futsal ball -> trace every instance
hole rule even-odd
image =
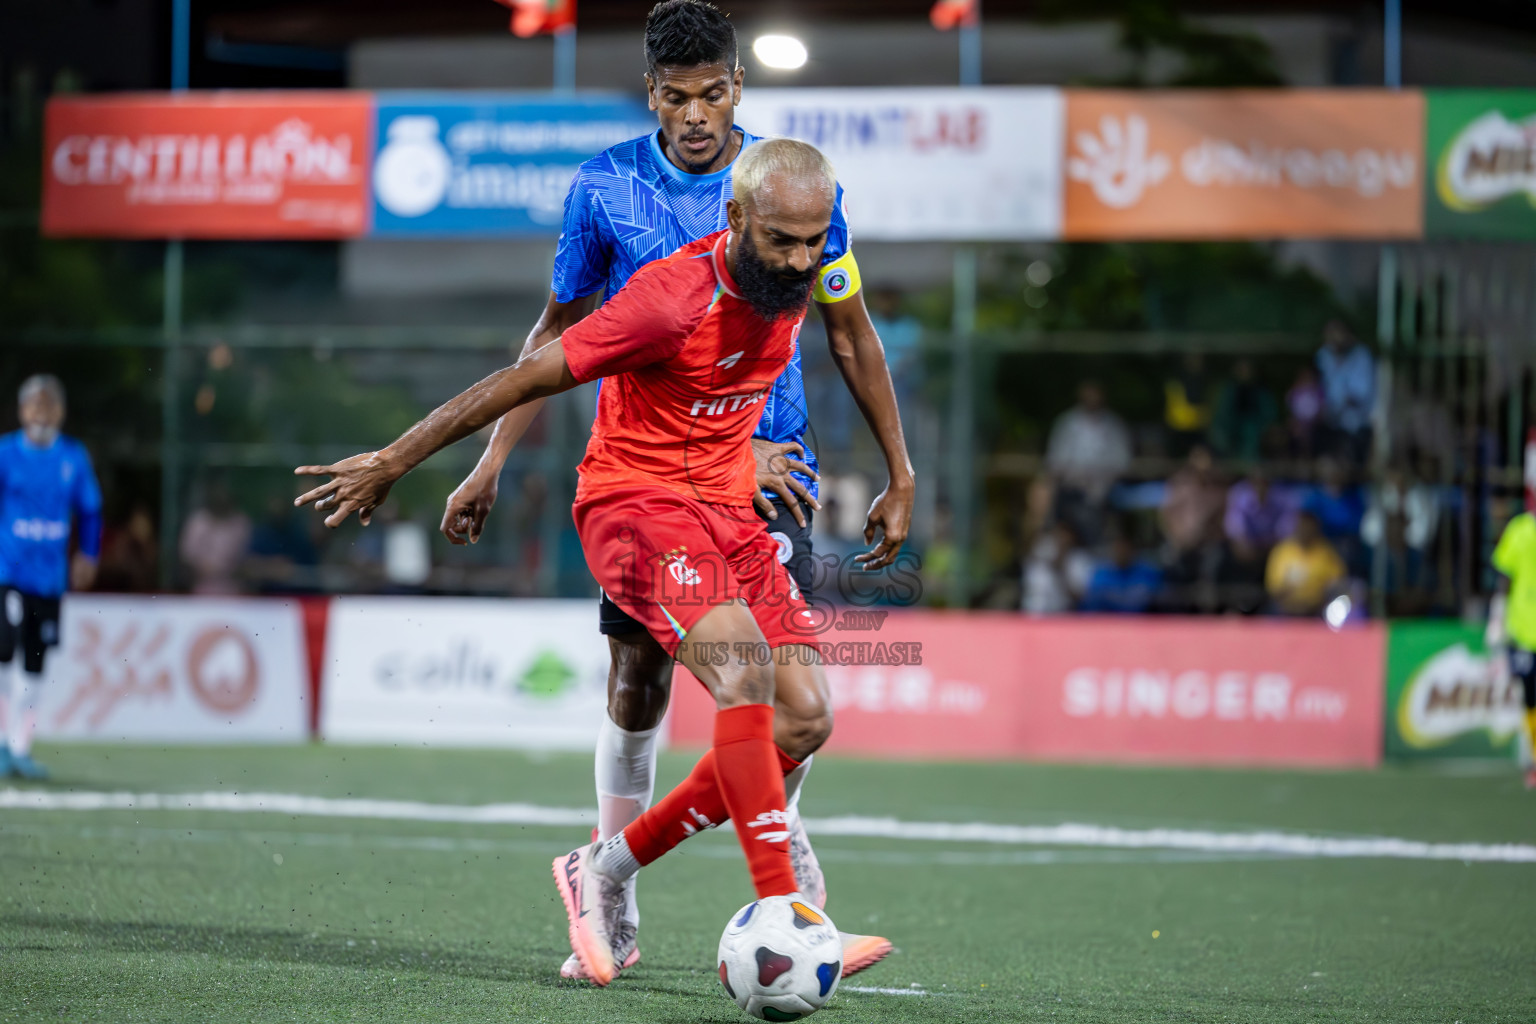
[[[842,944],[837,929],[825,912],[792,896],[774,896],[753,901],[734,914],[726,926],[718,948],[718,974],[727,993],[741,1009],[757,1019],[782,1022],[798,1020],[820,1010],[836,991],[842,972]]]

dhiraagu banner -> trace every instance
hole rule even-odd
[[[1454,757],[1515,757],[1523,706],[1519,685],[1511,683],[1504,659],[1491,657],[1484,646],[1482,630],[1458,622],[1406,621],[1391,624],[1388,639],[1385,753],[1390,758]]]
[[[1496,239],[1536,239],[1536,90],[1431,90],[1427,92],[1425,236],[1431,237],[1470,237]]]

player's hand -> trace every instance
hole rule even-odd
[[[475,472],[465,479],[448,498],[439,531],[454,545],[474,544],[478,541],[489,513],[498,496],[498,474],[487,474],[483,480],[481,474]]]
[[[790,452],[804,458],[804,448],[796,442],[775,443],[753,437],[751,444],[756,464],[756,478],[757,488],[754,498],[755,507],[770,520],[777,518],[777,512],[772,503],[761,491],[768,490],[778,495],[800,527],[805,528],[807,524],[799,502],[803,501],[818,512],[822,508],[805,485],[791,474],[798,472],[819,481],[819,475],[799,459],[790,457]]]
[[[295,469],[295,474],[304,476],[329,475],[332,479],[296,498],[295,507],[313,503],[317,510],[330,513],[324,520],[326,527],[337,528],[355,511],[364,526],[370,522],[372,513],[386,498],[392,486],[403,474],[385,452],[371,452],[360,454],[328,466],[302,466]]]
[[[866,519],[864,538],[866,543],[874,543],[876,533],[880,533],[880,542],[871,550],[854,558],[868,572],[891,565],[909,533],[914,495],[914,489],[909,482],[905,486],[889,485],[873,502]]]
[[[96,579],[98,563],[96,559],[81,552],[76,552],[71,560],[70,571],[71,589],[78,591],[86,591],[91,589]]]

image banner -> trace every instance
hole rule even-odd
[[[755,134],[789,136],[813,143],[830,159],[844,188],[853,237],[886,241],[1052,239],[1060,236],[1063,99],[1059,89],[995,87],[984,89],[920,88],[747,89],[737,110],[736,123]]]
[[[897,611],[888,614],[843,610],[837,624],[822,638],[836,724],[827,751],[890,757],[994,758],[1184,764],[1369,766],[1380,761],[1383,634],[1374,624],[1335,633],[1320,622],[1232,621],[1093,617],[1029,619],[1010,614]],[[669,714],[675,744],[707,745],[714,708],[700,685],[680,669]]]
[[[1428,236],[1519,240],[1536,238],[1536,90],[1430,90],[1426,92],[1425,229]]]
[[[1507,662],[1486,650],[1481,629],[1447,621],[1403,621],[1390,624],[1386,672],[1385,745],[1387,757],[1407,759],[1449,757],[1514,758],[1523,715],[1523,697],[1519,684],[1510,678]]]
[[[1064,237],[1071,239],[1417,238],[1423,233],[1423,97],[1418,93],[1371,90],[1299,90],[1151,91],[1067,90]]]
[[[50,653],[37,711],[38,736],[50,739],[165,742],[305,742],[309,739],[308,682],[301,606],[295,601],[268,599],[70,594],[63,599],[59,647]]]
[[[332,602],[328,620],[323,675],[321,734],[327,741],[592,750],[606,709],[609,649],[596,632],[595,603],[589,600],[510,600],[461,598],[339,597]]]
[[[148,238],[343,238],[364,234],[368,222],[367,167],[372,149],[372,99],[367,93],[249,91],[54,98],[46,107],[41,228],[46,236]]]
[[[614,95],[568,97],[470,93],[446,94],[378,93],[376,136],[379,148],[373,165],[373,234],[380,236],[554,236],[559,233],[566,193],[579,165],[614,144],[654,131],[658,124],[642,98]]]

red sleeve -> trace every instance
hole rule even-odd
[[[679,353],[707,310],[712,291],[702,290],[712,279],[712,270],[706,261],[686,260],[643,268],[617,293],[592,314],[564,332],[560,338],[568,368],[580,383],[635,370],[666,360]],[[706,283],[699,274],[700,263],[711,280]]]

